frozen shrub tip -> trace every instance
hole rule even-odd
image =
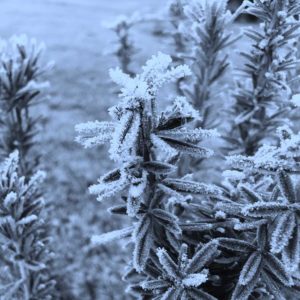
[[[200,197],[207,197],[220,194],[220,189],[216,186],[204,184],[185,179],[177,179],[173,178],[180,154],[196,155],[202,158],[210,156],[211,151],[198,145],[200,140],[217,135],[216,131],[189,127],[187,124],[198,119],[198,113],[185,98],[175,98],[174,103],[161,112],[158,110],[157,93],[163,85],[190,74],[189,68],[185,66],[171,67],[172,59],[167,55],[159,53],[149,60],[142,69],[141,74],[131,77],[119,70],[110,71],[111,78],[121,86],[120,101],[109,111],[113,121],[82,124],[75,128],[79,134],[77,140],[87,147],[94,145],[101,144],[106,140],[110,145],[109,153],[111,159],[118,163],[118,167],[100,178],[97,184],[90,187],[90,193],[98,195],[98,200],[121,197],[123,204],[110,209],[110,213],[127,214],[132,220],[133,227],[118,230],[94,237],[93,242],[98,245],[102,245],[114,240],[131,236],[131,241],[133,245],[132,267],[142,276],[149,267],[153,268],[151,261],[154,252],[157,252],[159,261],[163,264],[170,276],[172,265],[168,267],[163,263],[172,258],[165,251],[172,249],[179,251],[181,242],[182,231],[180,227],[179,217],[175,214],[171,204],[168,200],[173,196],[179,203],[189,195]],[[198,295],[208,295],[205,291],[196,289],[207,280],[207,273],[192,260],[187,268],[191,269],[180,285],[188,289],[187,293]],[[166,298],[174,292],[182,295],[183,289],[175,290],[170,285],[161,296]],[[203,250],[203,267],[211,256]],[[164,283],[155,282],[143,283],[144,287],[156,286]],[[215,254],[215,246],[212,246],[213,251],[211,255]],[[202,259],[196,255],[197,261]],[[157,250],[159,248],[167,250]]]
[[[188,259],[187,250],[187,244],[182,244],[176,261],[170,255],[166,249],[162,248],[157,249],[156,254],[159,260],[154,265],[158,264],[159,276],[154,278],[149,273],[150,277],[139,283],[142,288],[141,294],[149,292],[153,299],[208,299],[212,300],[217,299],[200,288],[204,283],[208,281],[209,271],[203,267],[209,265],[218,254],[217,249],[217,243],[212,242],[205,245],[200,249],[195,254],[191,259]]]

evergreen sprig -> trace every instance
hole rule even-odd
[[[0,117],[1,139],[0,147],[2,158],[9,156],[1,167],[0,202],[0,264],[1,268],[0,283],[0,289],[1,299],[21,299],[26,300],[53,299],[55,282],[51,277],[49,270],[49,265],[52,255],[49,249],[49,240],[44,222],[44,204],[41,186],[45,177],[44,173],[36,170],[39,162],[39,156],[35,154],[33,147],[36,142],[37,126],[40,119],[32,116],[31,106],[36,104],[42,89],[48,84],[40,81],[40,77],[51,65],[41,66],[40,57],[44,47],[38,44],[34,39],[30,40],[25,36],[15,36],[7,42],[3,42],[1,49],[0,84],[0,104],[1,110]]]
[[[266,1],[256,0],[252,3],[248,2],[246,12],[257,17],[261,21],[260,30],[250,29],[245,31],[245,35],[253,41],[251,52],[241,52],[246,61],[242,71],[245,76],[245,83],[239,83],[238,88],[235,95],[236,103],[233,108],[235,117],[233,128],[228,139],[232,146],[232,150],[236,152],[248,155],[253,155],[265,139],[274,137],[274,133],[277,127],[284,124],[286,120],[284,118],[285,114],[288,110],[292,93],[290,88],[291,80],[288,75],[289,71],[295,68],[298,62],[296,58],[293,42],[299,35],[299,22],[297,17],[300,11],[300,6],[298,2],[281,0],[276,1],[270,0]]]
[[[32,151],[33,145],[36,143],[37,125],[41,117],[33,117],[31,107],[36,104],[43,89],[48,86],[48,82],[43,82],[39,79],[43,73],[49,69],[50,64],[43,66],[40,62],[40,58],[44,48],[43,44],[39,44],[33,39],[29,39],[25,36],[15,36],[7,42],[3,42],[4,44],[1,50],[0,85],[0,106],[1,110],[0,119],[1,139],[0,148],[2,153],[2,157],[6,157],[15,150],[19,151],[20,172],[24,175],[32,175],[38,163],[39,158],[37,154],[35,157]]]
[[[44,201],[42,197],[41,188],[46,173],[39,171],[30,178],[26,178],[19,173],[19,159],[18,152],[13,152],[5,161],[2,165],[0,171],[0,297],[4,300],[16,299],[29,300],[53,299],[55,281],[51,279],[47,265],[51,258],[51,254],[47,246],[49,239],[46,234],[43,218]]]
[[[216,118],[215,100],[220,92],[216,85],[220,80],[227,70],[230,63],[228,56],[224,50],[234,43],[237,38],[232,36],[228,29],[229,26],[232,22],[233,17],[227,8],[227,1],[201,1],[195,0],[186,4],[184,10],[187,20],[187,27],[192,29],[188,31],[186,27],[186,36],[189,37],[191,52],[184,54],[191,60],[193,75],[192,86],[184,88],[184,93],[194,104],[196,109],[200,111],[202,119],[200,123],[200,127],[207,128],[214,127],[213,123],[215,123]]]
[[[163,248],[170,252],[179,251],[182,231],[180,227],[178,217],[173,213],[172,204],[168,203],[170,198],[174,198],[178,201],[186,201],[187,195],[219,195],[222,191],[214,186],[207,185],[182,178],[178,179],[174,178],[174,174],[180,153],[184,153],[195,156],[206,157],[212,155],[211,151],[198,145],[198,141],[211,133],[207,130],[191,129],[185,125],[198,118],[198,112],[182,97],[176,98],[171,106],[159,113],[157,94],[160,87],[164,84],[189,75],[190,71],[187,66],[170,67],[172,61],[169,56],[160,53],[152,57],[145,65],[141,74],[133,78],[117,69],[110,72],[112,79],[121,86],[120,102],[109,110],[113,119],[111,123],[103,122],[89,123],[77,126],[78,136],[77,140],[87,147],[110,142],[110,157],[118,164],[117,168],[101,177],[96,185],[90,186],[90,193],[98,195],[98,201],[117,196],[123,200],[122,204],[110,209],[112,213],[128,215],[133,221],[132,226],[106,234],[94,237],[93,242],[99,245],[116,239],[129,237],[133,245],[133,252],[132,265],[136,271],[143,274],[150,264],[149,259],[153,251],[161,253],[165,251],[157,248]],[[149,293],[148,288],[144,285],[144,294]]]
[[[131,65],[133,61],[133,57],[138,51],[132,38],[132,28],[143,21],[142,17],[139,14],[135,13],[130,16],[126,16],[122,15],[120,16],[112,22],[107,22],[103,25],[115,33],[117,39],[113,48],[112,52],[117,58],[119,62],[121,68],[125,73],[133,75],[134,73],[131,68]]]

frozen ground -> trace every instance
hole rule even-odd
[[[3,38],[7,38],[14,34],[26,34],[46,43],[47,49],[44,60],[54,60],[57,64],[47,77],[51,84],[50,95],[38,109],[45,117],[41,135],[44,158],[44,168],[48,171],[47,200],[50,205],[49,219],[54,238],[53,247],[56,251],[55,268],[60,288],[63,292],[64,299],[102,299],[127,299],[122,293],[123,289],[119,282],[119,260],[125,260],[115,246],[98,250],[91,250],[86,247],[91,234],[109,230],[118,227],[118,221],[113,219],[103,211],[103,206],[87,195],[87,186],[91,183],[110,166],[105,149],[85,150],[74,142],[74,124],[90,120],[107,118],[107,108],[115,99],[113,87],[108,79],[108,69],[117,65],[117,61],[110,56],[104,54],[114,39],[113,35],[101,25],[103,21],[112,20],[119,15],[131,13],[136,10],[140,12],[154,12],[160,10],[166,1],[155,0],[0,0],[0,33]],[[138,56],[138,64],[142,64],[146,58],[160,50],[165,50],[168,54],[168,46],[162,46],[158,39],[149,38],[152,24],[140,26],[135,33],[134,40],[139,41],[143,49]]]

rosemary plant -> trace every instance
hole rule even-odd
[[[0,148],[2,157],[10,156],[1,167],[0,176],[0,263],[1,270],[0,274],[0,298],[4,300],[16,299],[29,300],[54,299],[54,283],[47,267],[52,255],[48,248],[48,239],[43,217],[44,203],[41,188],[45,175],[44,173],[36,170],[40,158],[34,154],[33,146],[36,142],[37,124],[39,119],[31,116],[31,107],[37,100],[45,83],[38,83],[40,76],[48,67],[41,67],[39,60],[43,47],[37,44],[35,40],[28,40],[26,36],[12,37],[9,42],[2,45],[0,79],[0,102],[1,112],[0,117],[1,139]]]
[[[131,35],[131,31],[133,27],[142,21],[141,17],[136,13],[132,14],[134,15],[128,16],[119,16],[114,22],[105,24],[108,28],[114,32],[117,38],[116,45],[112,51],[119,61],[120,67],[126,74],[134,75],[134,73],[131,69],[131,65],[133,60],[133,56],[139,51],[134,44]]]
[[[40,82],[40,77],[51,65],[41,66],[40,59],[44,45],[38,45],[34,39],[30,40],[25,36],[14,36],[8,43],[4,43],[1,55],[0,88],[0,105],[1,111],[0,118],[1,140],[0,146],[2,157],[6,157],[15,150],[19,151],[20,172],[23,176],[32,175],[38,164],[39,159],[38,155],[34,155],[32,147],[36,142],[37,125],[41,117],[33,117],[31,110],[32,106],[38,102],[42,90],[47,86],[47,82]]]
[[[51,279],[47,265],[51,258],[51,254],[47,246],[49,240],[46,234],[42,215],[44,203],[41,193],[41,185],[45,177],[44,173],[39,171],[30,178],[25,179],[19,172],[19,158],[17,150],[9,156],[2,165],[0,171],[0,280],[0,298],[4,300],[30,300],[53,299],[55,281]]]
[[[239,83],[237,91],[235,96],[236,100],[234,107],[235,118],[233,128],[228,141],[232,144],[235,151],[249,155],[253,155],[264,140],[272,138],[277,127],[285,123],[284,117],[289,107],[291,96],[290,82],[288,76],[288,72],[295,67],[297,61],[292,43],[295,38],[299,37],[299,25],[298,17],[300,10],[300,6],[298,2],[294,1],[276,0],[277,1],[269,0],[265,1],[255,0],[254,3],[248,2],[248,7],[246,12],[255,16],[261,21],[260,30],[249,29],[245,33],[253,42],[252,48],[249,54],[244,52],[240,54],[246,59],[245,68],[242,70],[246,76],[245,83]]]
[[[192,69],[194,77],[191,88],[185,88],[185,94],[193,102],[196,109],[200,111],[202,119],[200,125],[206,128],[213,127],[212,121],[215,120],[215,112],[214,101],[220,91],[216,86],[228,68],[229,64],[228,55],[223,51],[237,40],[228,31],[228,26],[232,21],[232,15],[227,9],[227,1],[202,1],[196,0],[188,3],[185,7],[185,13],[189,21],[187,26],[193,30],[190,36],[192,53],[187,55],[192,59]]]
[[[187,272],[185,284],[185,289],[175,287],[180,283],[176,280],[163,286],[164,290],[156,299],[175,299],[175,295],[180,298],[184,294],[206,295],[206,291],[198,288],[201,283],[206,281],[207,271],[202,268],[211,261],[212,252],[208,258],[202,258],[200,254],[194,254],[193,263],[182,264],[183,257],[179,257],[180,249],[186,248],[182,243],[182,231],[179,225],[179,221],[174,212],[176,201],[183,202],[189,201],[184,194],[213,195],[219,194],[220,190],[214,186],[191,181],[187,178],[177,179],[173,176],[180,152],[195,156],[206,157],[211,155],[212,151],[198,145],[198,141],[209,135],[210,131],[197,128],[192,130],[184,125],[198,119],[198,114],[188,102],[182,97],[176,98],[171,106],[159,114],[157,102],[157,92],[163,84],[191,74],[187,66],[169,67],[172,61],[169,56],[160,53],[150,59],[143,68],[142,73],[133,78],[117,69],[110,72],[112,79],[122,87],[120,96],[123,100],[109,110],[114,122],[91,122],[76,126],[78,134],[77,141],[88,147],[110,142],[110,157],[118,164],[117,168],[101,177],[96,185],[90,186],[90,193],[98,195],[98,201],[118,196],[122,201],[121,205],[114,206],[110,209],[110,213],[128,215],[132,220],[131,226],[95,237],[91,240],[97,245],[101,245],[113,240],[123,238],[129,238],[133,248],[133,255],[131,264],[132,272],[138,272],[142,277],[153,269],[151,280],[158,280],[161,276],[161,265],[169,276],[182,276],[171,274],[175,269],[174,265],[168,265],[175,259],[181,264],[182,272]],[[139,288],[140,295],[155,294],[156,287],[151,287],[145,282]],[[201,261],[201,266],[195,265]],[[160,262],[156,264],[158,258]]]

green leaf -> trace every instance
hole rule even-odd
[[[287,212],[289,210],[289,206],[286,204],[279,202],[257,202],[257,203],[250,205],[245,206],[242,210],[243,214],[247,216],[256,217],[276,217],[278,214]]]
[[[150,161],[152,162],[147,162],[143,163],[143,168],[147,171],[156,174],[161,175],[159,174],[166,175],[172,173],[175,171],[176,171],[176,167],[173,165],[167,163],[156,161]]]
[[[248,285],[252,281],[255,276],[259,276],[259,275],[261,268],[262,257],[260,253],[258,252],[253,252],[249,257],[244,266],[240,274],[238,283],[243,286]]]
[[[281,214],[275,218],[274,223],[275,230],[272,232],[271,245],[271,251],[275,253],[280,253],[287,244],[292,235],[296,222],[295,214],[292,212],[293,213],[289,213]]]
[[[174,139],[165,137],[160,137],[162,140],[166,142],[169,146],[173,148],[177,151],[181,152],[194,156],[205,158],[212,156],[213,152],[212,150],[189,143]]]
[[[282,253],[282,254],[283,261],[286,267],[293,271],[294,271],[298,268],[300,260],[300,233],[298,221],[294,227],[294,229],[292,235]]]
[[[186,124],[194,120],[194,118],[192,117],[185,117],[182,116],[178,117],[172,117],[160,123],[156,129],[159,130],[168,130],[176,128],[181,127]]]
[[[288,273],[283,264],[275,255],[269,253],[264,255],[264,261],[268,269],[280,282],[286,286],[291,286],[293,285],[293,281],[291,275]]]
[[[243,184],[240,188],[241,192],[245,195],[248,200],[250,200],[250,202],[254,203],[258,202],[262,202],[263,200],[260,195],[255,192],[246,186],[244,185]]]
[[[221,194],[221,190],[216,186],[212,185],[208,185],[201,183],[179,179],[177,179],[167,178],[163,180],[162,184],[178,192],[185,193],[197,194],[206,195],[212,195],[216,196]]]
[[[256,248],[251,244],[245,241],[232,238],[218,238],[217,240],[219,244],[219,246],[232,251],[241,252],[252,252],[256,250]]]
[[[159,261],[161,265],[166,272],[168,276],[175,279],[177,278],[179,274],[178,271],[178,267],[177,265],[169,255],[167,251],[163,248],[159,248],[158,250],[157,248],[157,255],[159,259]]]
[[[282,194],[289,202],[294,203],[296,199],[295,194],[295,192],[291,178],[285,171],[281,170],[279,170],[277,174],[278,182],[279,187]]]
[[[169,287],[169,283],[167,281],[161,280],[149,280],[141,283],[141,287],[144,289],[151,290],[161,289],[164,289]]]
[[[191,260],[185,269],[185,272],[190,274],[191,273],[196,273],[202,270],[206,264],[208,264],[214,258],[215,258],[218,252],[218,240],[214,240],[210,242],[201,247],[201,249],[196,252]]]
[[[186,291],[186,292],[192,300],[216,300],[218,299],[214,297],[206,292],[205,292],[202,290],[194,288],[192,288]]]
[[[136,226],[134,230],[133,235],[135,246],[134,244],[133,259],[133,264],[135,268],[138,272],[142,271],[145,267],[147,260],[148,260],[150,251],[153,244],[153,240],[152,225],[150,217],[148,215],[144,215],[139,221]]]

